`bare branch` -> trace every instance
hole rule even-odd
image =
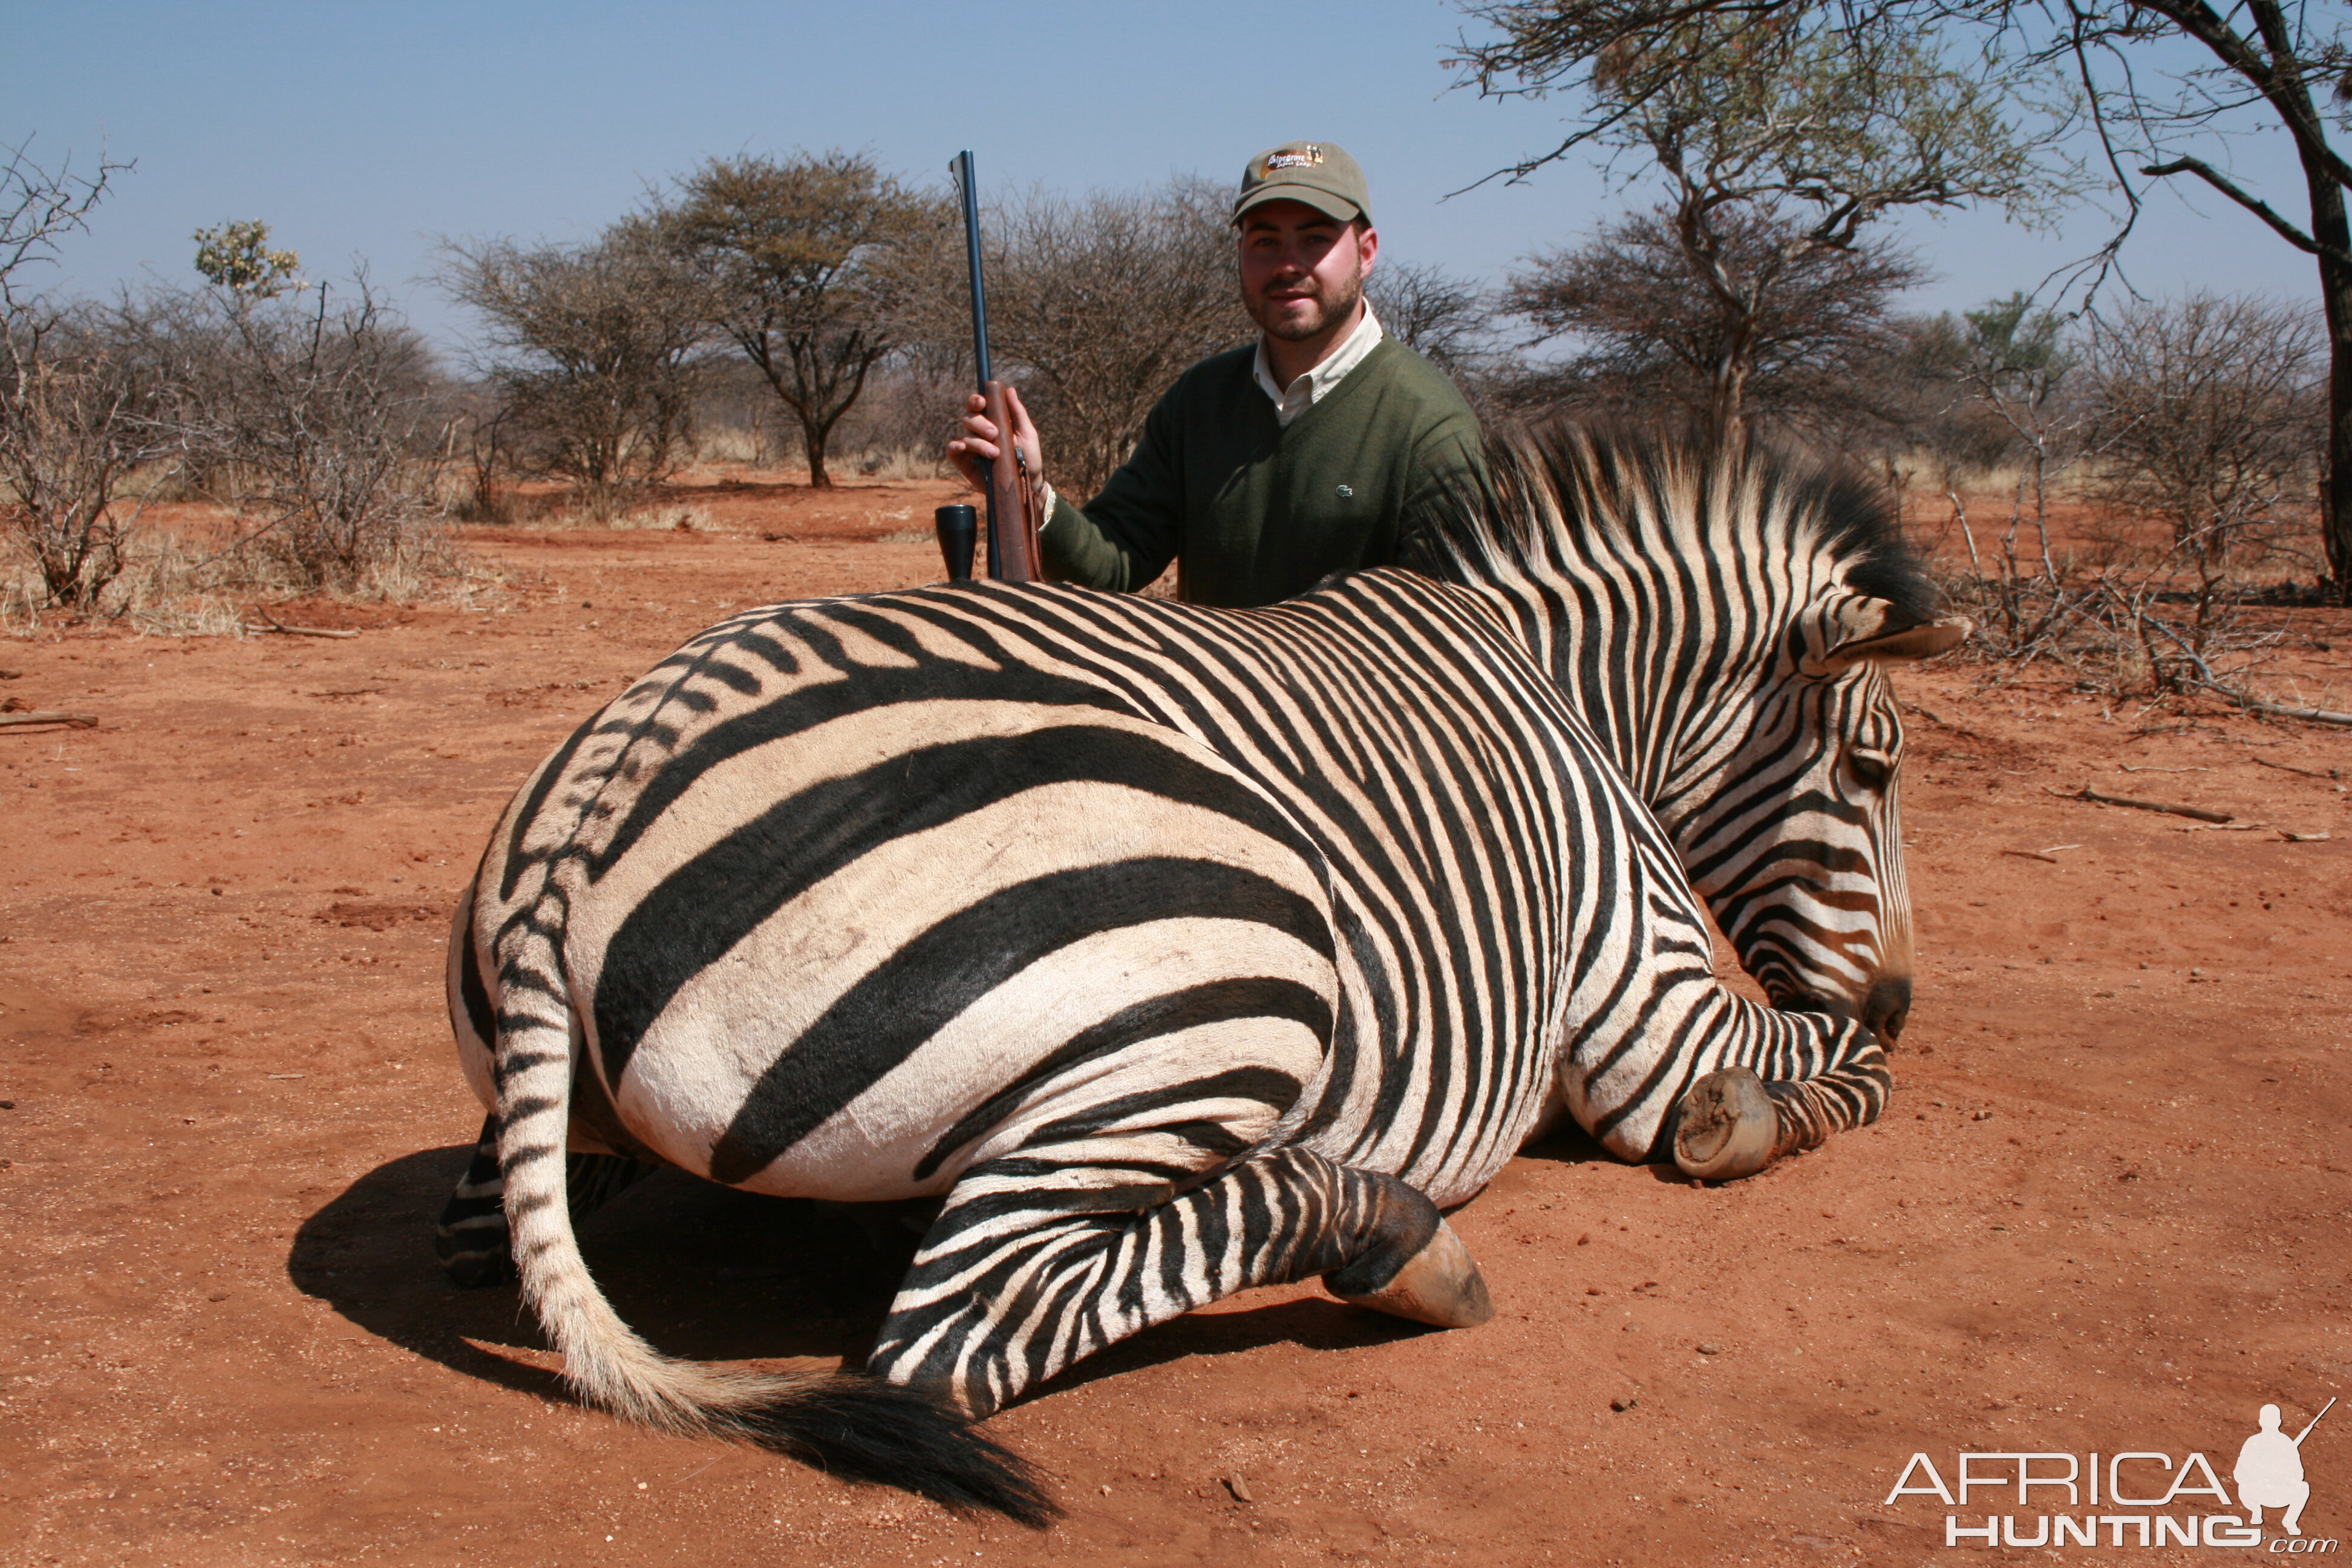
[[[2168,163],[2146,166],[2139,172],[2154,179],[2183,173],[2192,174],[2258,217],[2290,244],[2307,254],[2323,255],[2352,266],[2352,251],[2317,242],[2261,200],[2242,188],[2200,158],[2183,155]]]

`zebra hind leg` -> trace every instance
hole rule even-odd
[[[436,1226],[435,1252],[451,1282],[462,1288],[489,1287],[511,1282],[515,1277],[503,1201],[503,1187],[498,1152],[498,1118],[487,1116],[468,1165]],[[575,1223],[584,1218],[655,1168],[626,1157],[574,1152],[567,1156],[567,1198]]]
[[[973,1166],[957,1185],[903,1284],[866,1365],[868,1373],[893,1383],[937,1390],[977,1419],[1076,1361],[1144,1328],[1249,1287],[1291,1282],[1318,1274],[1342,1299],[1443,1327],[1469,1327],[1493,1315],[1482,1278],[1427,1196],[1395,1178],[1341,1165],[1296,1147],[1249,1157],[1179,1193],[1174,1181],[1139,1187],[1134,1161],[1088,1168],[1028,1152]]]

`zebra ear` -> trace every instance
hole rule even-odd
[[[1968,617],[1948,614],[1925,623],[1909,620],[1889,601],[1854,594],[1819,605],[1806,616],[1801,628],[1805,649],[1800,662],[1801,673],[1813,679],[1832,679],[1868,659],[1887,663],[1916,661],[1950,650],[1965,640],[1974,628]]]

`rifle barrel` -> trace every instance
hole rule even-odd
[[[2337,1402],[2336,1398],[2332,1396],[2326,1406],[2322,1409],[2294,1440],[2294,1444],[2299,1447],[2300,1444],[2308,1434]]]
[[[980,224],[976,195],[976,174],[971,152],[965,150],[959,153],[949,167],[960,191],[967,246],[967,264],[971,310],[977,386],[987,396],[992,372],[987,327]],[[987,538],[986,542],[986,570],[989,580],[1001,580],[1003,575],[998,504],[994,485],[986,486]],[[1000,440],[1010,437],[1007,431],[1000,430]]]
[[[960,189],[967,246],[967,262],[971,307],[977,383],[983,386],[992,377],[983,279],[981,234],[976,195],[976,178],[972,154],[969,150],[959,153],[951,166]]]

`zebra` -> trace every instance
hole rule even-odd
[[[1419,564],[1340,574],[1280,606],[1229,612],[1052,585],[939,587],[746,610],[696,637],[574,733],[533,773],[499,825],[452,928],[448,985],[462,1067],[491,1115],[443,1228],[444,1260],[472,1267],[508,1251],[576,1391],[657,1427],[746,1438],[861,1478],[1042,1523],[1055,1510],[1035,1473],[971,1425],[1103,1345],[1241,1289],[1318,1276],[1339,1298],[1442,1327],[1474,1326],[1493,1310],[1480,1272],[1440,1211],[1474,1196],[1512,1152],[1564,1114],[1626,1160],[1664,1152],[1700,1179],[1735,1179],[1879,1114],[1891,1082],[1876,1033],[1909,949],[1893,792],[1902,738],[1884,667],[1947,649],[1965,637],[1868,495],[1760,448],[1559,432],[1493,447],[1494,496],[1434,521]],[[939,1205],[861,1373],[730,1375],[662,1357],[616,1317],[581,1263],[572,1217],[637,1168],[662,1164],[750,1190],[854,1204],[930,1199]],[[1798,1012],[1751,1005],[1719,984],[1695,884],[1710,891],[1726,932]]]
[[[1552,433],[1564,448],[1532,485],[1523,463],[1497,466],[1502,502],[1478,526],[1439,532],[1424,569],[1454,582],[1485,584],[1512,599],[1523,640],[1579,705],[1603,747],[1670,834],[1687,873],[1747,969],[1779,1007],[1850,1012],[1891,1042],[1907,1022],[1914,954],[1894,780],[1902,731],[1884,667],[1949,650],[1969,633],[1965,618],[1936,615],[1941,598],[1895,538],[1876,494],[1837,472],[1736,455],[1707,464],[1689,441],[1664,444],[1568,426]],[[1854,590],[1817,622],[1795,615],[1827,582]],[[1811,518],[1811,562],[1785,557],[1801,537],[1774,530],[1797,515]]]

